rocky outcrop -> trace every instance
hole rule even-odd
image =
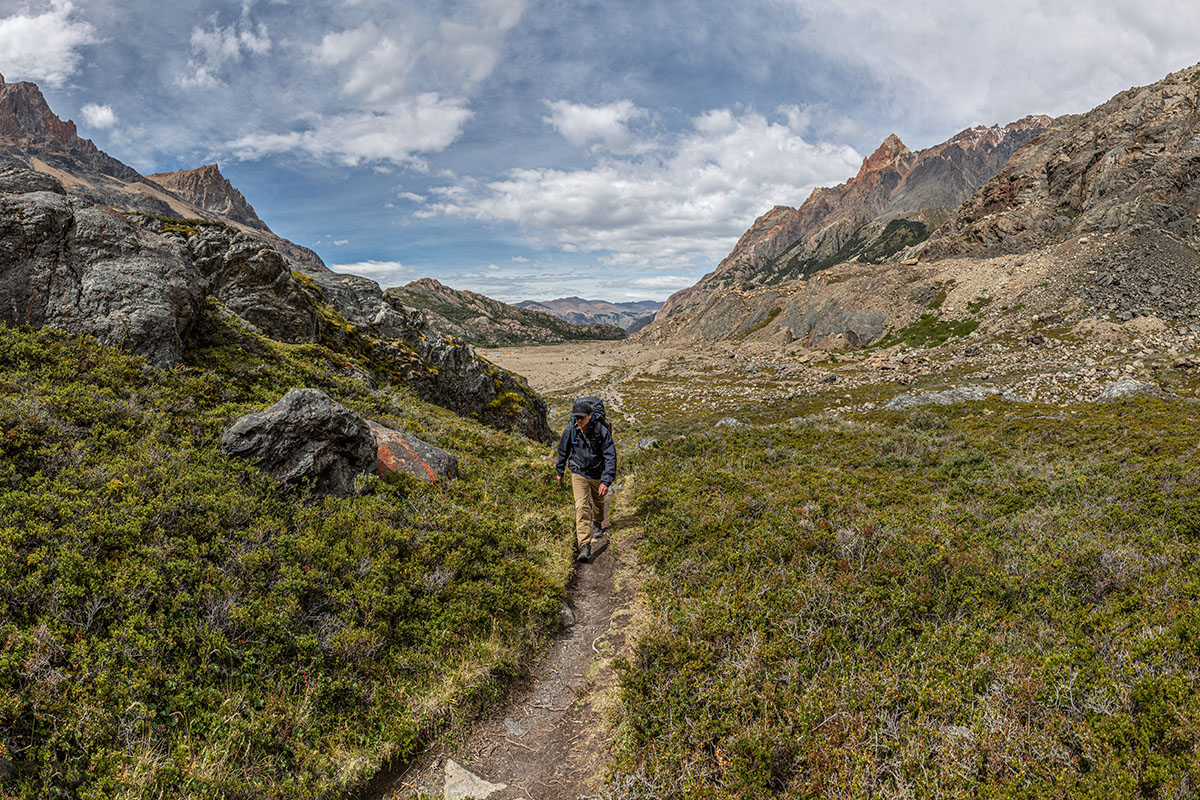
[[[704,302],[706,296],[738,285],[774,285],[807,275],[841,262],[853,260],[878,263],[924,240],[940,220],[1001,168],[1014,153],[1041,133],[1052,121],[1046,116],[1031,116],[1004,126],[978,127],[966,130],[940,145],[917,152],[911,151],[893,134],[870,156],[865,159],[857,175],[840,186],[816,189],[799,208],[777,206],[758,219],[716,269],[694,286],[671,295],[657,315],[659,321]]]
[[[245,198],[220,172],[218,165],[214,163],[195,169],[186,169],[168,173],[150,174],[147,178],[201,209],[259,230],[269,230]]]
[[[293,343],[329,342],[363,354],[370,367],[411,383],[421,397],[497,428],[549,441],[545,403],[519,378],[477,356],[473,348],[439,332],[425,316],[388,300],[373,280],[324,272],[310,276],[294,272],[286,259],[258,238],[221,224],[126,215],[61,193],[62,187],[39,173],[10,169],[0,171],[0,323],[42,325],[94,336],[101,341],[139,354],[158,367],[180,362],[187,337],[210,298],[275,340]]]
[[[166,366],[180,361],[184,337],[197,317],[205,292],[183,245],[140,229],[110,209],[85,204],[53,191],[38,191],[0,195],[0,323],[45,325],[73,332],[91,334],[104,343],[120,346],[146,357],[153,365]],[[37,185],[44,179],[30,178],[28,183]]]
[[[471,291],[452,289],[431,278],[423,278],[400,287],[386,289],[387,302],[394,307],[407,307],[427,316],[430,323],[439,330],[473,344],[487,347],[523,344],[559,343],[574,340],[619,339],[626,335],[622,329],[609,325],[570,323],[553,314],[513,306]]]
[[[1154,383],[1128,378],[1112,382],[1106,386],[1092,402],[1104,403],[1140,397],[1152,397],[1164,399],[1170,395]]]
[[[1087,234],[1162,232],[1196,247],[1200,244],[1200,137],[1195,120],[1200,100],[1200,65],[1195,65],[1151,85],[1124,91],[1086,114],[1058,118],[1034,143],[1014,156],[1005,167],[964,204],[923,248],[922,258],[1026,252]]]
[[[962,386],[942,391],[919,394],[899,395],[893,398],[883,406],[883,410],[901,410],[926,405],[949,405],[959,403],[982,401],[997,396],[1006,401],[1027,402],[1022,398],[1001,387],[993,386]]]
[[[330,273],[310,275],[326,301],[347,320],[372,332],[378,338],[376,358],[410,364],[405,374],[422,398],[501,429],[511,430],[541,441],[552,441],[553,437],[548,425],[546,404],[528,385],[524,379],[497,367],[478,355],[472,347],[438,331],[429,316],[410,308],[367,278]]]
[[[458,474],[457,459],[452,453],[424,442],[416,438],[367,420],[377,444],[376,473],[382,477],[395,472],[406,472],[424,481],[436,483],[440,480],[456,478]]]
[[[310,481],[315,493],[345,496],[351,492],[355,477],[376,467],[376,438],[367,422],[355,413],[335,402],[321,391],[312,389],[292,389],[277,403],[264,411],[249,414],[238,420],[222,435],[221,448],[227,456],[249,460],[288,488]]]

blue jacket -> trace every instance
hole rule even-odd
[[[603,483],[610,486],[615,479],[616,467],[616,455],[615,446],[609,426],[605,422],[594,421],[590,424],[586,433],[579,430],[574,421],[561,434],[558,450],[557,474],[561,476],[568,465],[573,473],[582,475],[591,479],[598,479]]]

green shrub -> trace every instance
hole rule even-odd
[[[1117,408],[1046,409],[990,403],[886,415],[872,423],[821,423],[687,436],[636,454],[636,510],[647,532],[639,550],[650,627],[642,632],[621,670],[616,762],[608,785],[615,797],[634,798],[889,797],[1018,798],[1189,796],[1200,783],[1200,646],[1200,430],[1195,407],[1140,401]]]
[[[365,384],[366,367],[322,346],[284,346],[209,313],[190,342],[183,366],[163,371],[93,341],[52,331],[0,327],[0,757],[17,765],[4,797],[322,797],[366,778],[388,759],[409,756],[456,706],[486,695],[520,668],[529,651],[557,626],[569,561],[569,504],[546,490],[554,478],[541,446],[487,429],[416,399],[404,386]],[[434,486],[408,479],[362,479],[352,497],[318,499],[299,491],[283,495],[267,476],[219,453],[219,435],[237,416],[273,403],[292,386],[320,387],[350,408],[457,453],[461,479]]]

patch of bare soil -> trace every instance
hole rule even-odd
[[[383,787],[373,796],[393,800],[425,796],[485,800],[575,800],[598,797],[599,772],[605,756],[608,733],[605,707],[614,700],[616,684],[611,662],[626,646],[634,589],[615,578],[626,565],[620,544],[633,520],[620,512],[617,497],[611,543],[589,564],[578,564],[568,592],[567,626],[543,661],[534,668],[527,682],[518,689],[510,703],[476,725],[465,741],[434,745],[388,786]]]

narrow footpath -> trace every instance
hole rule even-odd
[[[616,496],[611,540],[590,564],[578,564],[567,593],[566,626],[543,661],[533,668],[530,678],[520,686],[509,704],[475,725],[469,736],[461,743],[433,746],[379,796],[388,800],[405,800],[423,795],[448,800],[518,800],[578,800],[603,797],[598,790],[599,774],[607,749],[604,714],[606,705],[616,702],[616,681],[611,661],[624,651],[635,589],[621,578],[628,563],[621,543],[630,539],[632,519]],[[623,483],[627,493],[633,477],[629,475]]]

